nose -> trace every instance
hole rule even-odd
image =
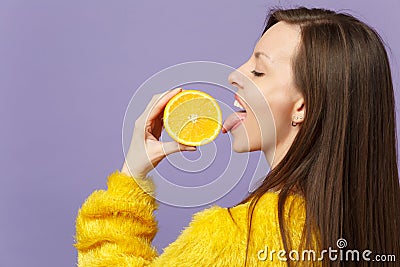
[[[228,76],[228,82],[232,85],[238,88],[239,89],[243,89],[243,74],[240,73],[239,69],[235,70]]]

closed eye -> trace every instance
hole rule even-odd
[[[265,74],[263,73],[258,72],[254,70],[250,72],[252,73],[252,74],[257,77],[261,77]]]

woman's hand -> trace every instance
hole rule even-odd
[[[138,118],[135,123],[134,130],[130,146],[123,166],[121,172],[132,176],[136,178],[143,178],[167,155],[180,151],[195,151],[197,147],[188,146],[180,144],[175,141],[167,142],[160,142],[159,140],[163,127],[163,112],[166,105],[170,99],[183,89],[178,88],[161,94],[154,95],[143,113]]]

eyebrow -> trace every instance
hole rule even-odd
[[[264,56],[266,58],[271,62],[273,62],[273,60],[266,54],[264,52],[258,51],[259,52],[255,52],[255,54],[254,54],[257,59],[261,58],[260,57],[260,56]]]

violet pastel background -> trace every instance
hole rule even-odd
[[[197,60],[210,60],[237,67],[248,58],[262,30],[267,9],[275,5],[290,7],[300,5],[338,9],[354,14],[374,27],[381,35],[389,46],[396,93],[399,87],[400,38],[398,32],[400,4],[399,0],[375,1],[356,0],[322,1],[259,1],[206,0],[194,2],[173,0],[167,1],[49,0],[45,1],[0,0],[0,164],[1,176],[0,199],[0,266],[75,266],[77,253],[73,247],[74,223],[78,208],[93,190],[105,188],[106,176],[120,167],[123,161],[121,138],[122,121],[126,107],[135,90],[149,77],[162,69],[178,63]],[[160,231],[153,242],[160,251],[176,238],[181,229],[188,224],[193,213],[206,207],[182,208],[161,205],[157,215]],[[226,206],[239,202],[246,192],[248,182],[244,178],[233,191],[215,204]],[[251,153],[250,169],[259,154]],[[230,153],[221,149],[217,153]]]

